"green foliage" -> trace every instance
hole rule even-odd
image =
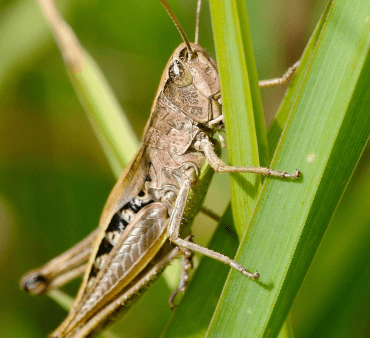
[[[304,53],[301,65],[291,84],[279,111],[269,128],[267,141],[246,11],[242,1],[211,1],[213,24],[225,106],[228,148],[231,164],[267,165],[274,153],[271,167],[288,171],[301,170],[304,176],[296,183],[267,178],[262,187],[258,177],[251,175],[232,175],[232,211],[229,207],[209,246],[230,256],[235,255],[243,230],[247,227],[236,259],[253,271],[257,268],[261,275],[260,281],[252,281],[232,271],[223,289],[230,268],[207,258],[202,259],[179,308],[171,315],[167,303],[172,288],[162,277],[112,330],[120,337],[205,337],[207,330],[210,337],[277,336],[290,308],[290,324],[286,321],[281,336],[314,337],[333,337],[364,336],[370,315],[368,306],[370,273],[368,243],[370,239],[368,201],[369,153],[367,149],[357,169],[354,169],[368,139],[370,123],[368,115],[370,71],[368,58],[370,5],[365,1],[334,0],[329,3]],[[2,101],[0,131],[4,147],[0,148],[1,230],[0,272],[7,277],[2,280],[1,323],[3,334],[8,337],[44,337],[65,317],[65,312],[45,297],[37,298],[21,293],[17,287],[20,276],[30,269],[42,264],[78,241],[96,226],[105,199],[114,182],[103,155],[70,85],[56,49],[37,7],[26,1],[6,2],[0,9],[3,26],[0,39],[7,48],[2,51],[1,97]],[[155,2],[84,1],[69,3],[58,1],[81,41],[98,62],[137,132],[142,131],[165,61],[181,39],[160,4]],[[114,172],[128,160],[123,155],[135,150],[135,136],[128,136],[117,104],[103,96],[104,86],[111,93],[98,69],[85,80],[75,78],[80,97],[91,116],[105,155],[109,153]],[[297,56],[272,72],[262,66],[270,59],[277,66],[290,42],[298,43],[290,29],[293,19],[283,1],[271,11],[271,1],[247,4],[258,69],[266,77],[278,76]],[[192,32],[196,5],[184,8],[172,1],[171,5],[187,32]],[[214,210],[222,210],[226,187],[217,180],[206,203]],[[200,43],[212,51],[208,13],[203,7]],[[309,10],[304,6],[294,30],[299,31],[301,23],[320,11],[313,1]],[[200,236],[210,224],[203,218],[195,228],[197,242],[208,242]],[[89,94],[86,85],[96,85],[95,98]],[[352,174],[354,175],[341,203],[336,207]],[[78,285],[77,281],[65,291],[74,293]],[[288,35],[285,43],[278,39],[284,32]],[[264,100],[265,110],[274,99]],[[274,90],[270,88],[262,93],[263,98]],[[278,24],[273,14],[283,20]]]

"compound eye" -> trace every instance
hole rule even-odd
[[[188,70],[186,68],[180,61],[176,60],[174,60],[169,69],[169,76],[170,78],[176,86],[180,87],[184,87],[190,85],[192,82],[192,76]]]

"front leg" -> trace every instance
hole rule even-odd
[[[228,257],[222,254],[201,246],[197,244],[193,243],[188,240],[181,239],[179,236],[181,220],[184,211],[191,186],[196,178],[195,168],[190,167],[184,174],[182,178],[182,184],[176,200],[175,205],[170,220],[168,224],[167,233],[170,240],[173,243],[184,249],[187,249],[191,251],[201,253],[201,254],[217,260],[232,267],[252,279],[260,278],[258,272],[252,273],[240,264]]]
[[[299,60],[292,66],[279,78],[270,79],[264,80],[260,80],[258,83],[260,88],[264,88],[280,86],[286,84],[292,78],[300,64],[300,60]],[[223,122],[224,118],[222,114],[213,120],[209,121],[208,126],[211,128],[218,125]],[[219,104],[223,103],[222,102],[221,97],[217,95],[218,96],[214,95],[213,99],[218,101]],[[223,143],[222,139],[220,143]]]
[[[276,170],[264,167],[240,166],[228,166],[219,158],[214,149],[214,145],[212,143],[206,135],[200,135],[200,140],[196,142],[195,147],[204,153],[210,166],[218,173],[225,172],[237,172],[252,173],[261,174],[265,176],[271,176],[281,178],[285,178],[298,179],[302,174],[297,170],[293,173],[288,173],[284,171]]]
[[[289,68],[283,75],[282,77],[273,79],[263,80],[259,81],[259,87],[262,88],[277,86],[279,86],[285,84],[291,79],[298,67],[300,63],[300,61],[297,61],[294,65]]]

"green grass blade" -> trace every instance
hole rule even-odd
[[[62,291],[58,289],[53,289],[55,290],[52,290],[47,293],[49,297],[53,299],[56,302],[63,308],[68,312],[73,302],[73,298]]]
[[[275,179],[266,180],[249,227],[250,231],[243,239],[237,258],[239,262],[251,268],[258,268],[261,274],[260,281],[249,281],[239,274],[232,271],[226,284],[208,332],[208,337],[276,336],[280,329],[328,224],[365,145],[370,133],[369,101],[368,88],[370,84],[370,63],[368,59],[370,40],[369,18],[370,4],[366,1],[352,2],[348,0],[337,0],[331,6],[322,36],[305,75],[305,80],[298,93],[272,163],[272,167],[291,171],[298,167],[303,173],[302,179],[294,183]]]
[[[138,141],[129,121],[126,117],[103,74],[91,56],[84,50],[83,68],[76,71],[68,64],[65,64],[69,75],[80,100],[84,108],[109,162],[116,177],[119,177],[127,163],[132,159],[138,147]]]
[[[69,26],[60,15],[53,1],[47,0],[39,0],[40,5],[51,28],[61,52],[66,69],[70,77],[72,83],[99,140],[115,175],[119,177],[124,167],[131,159],[134,155],[138,146],[138,142],[129,121],[125,116],[113,92],[103,74],[93,59],[83,48],[80,44],[77,37]]]
[[[290,83],[287,91],[278,112],[269,126],[268,131],[268,142],[270,154],[274,154],[283,129],[294,105],[297,97],[306,79],[309,68],[312,60],[320,43],[321,38],[327,24],[327,16],[333,1],[331,0],[328,3],[306,47],[301,58],[299,67]]]
[[[277,337],[280,338],[294,338],[294,332],[291,323],[290,315],[289,317],[288,315]]]
[[[369,300],[370,280],[370,253],[369,249],[370,235],[370,211],[369,207],[370,175],[370,166],[368,161],[370,153],[370,149],[368,145],[345,192],[321,243],[302,286],[290,312],[297,337],[362,337],[367,336],[368,328],[368,320],[370,316]]]
[[[244,1],[210,1],[213,28],[217,53],[217,59],[222,91],[223,105],[223,112],[225,117],[230,165],[250,165],[259,166],[259,143],[262,150],[263,161],[267,162],[267,140],[264,125],[262,106],[258,85],[257,74],[252,47],[245,5]],[[247,174],[231,174],[230,179],[233,215],[237,234],[241,236],[254,207],[261,184],[261,178],[255,175]],[[247,188],[248,194],[244,193]]]
[[[248,17],[245,2],[237,0],[236,3],[238,10],[238,16],[236,17],[240,26],[240,31],[247,70],[247,76],[252,103],[252,108],[254,120],[254,125],[256,134],[258,151],[259,163],[262,166],[267,166],[270,162],[270,160],[265,122],[261,96],[258,81],[258,77],[250,30]],[[242,111],[238,111],[238,115],[230,119],[234,125],[244,112]],[[241,145],[237,143],[238,139],[232,141],[239,146],[233,148],[238,152],[241,151],[249,152],[249,149],[238,149]],[[221,45],[221,52],[227,48],[229,49],[227,44],[225,46]],[[234,134],[229,132],[230,138],[234,138]],[[219,71],[226,74],[224,76],[228,76],[224,69]],[[237,72],[238,68],[235,68],[235,72]],[[227,67],[228,70],[231,67]]]

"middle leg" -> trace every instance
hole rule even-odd
[[[193,256],[193,252],[189,250],[183,250],[182,262],[181,267],[181,271],[179,283],[178,287],[174,290],[169,299],[169,302],[171,310],[175,310],[176,306],[174,302],[176,295],[180,292],[184,293],[190,277],[189,274],[189,269],[190,271],[193,267],[193,261],[192,263]],[[192,236],[190,235],[185,239],[191,242],[191,240]]]
[[[190,178],[188,178],[192,175],[183,176],[183,182],[178,194],[175,204],[168,226],[167,233],[169,238],[171,242],[182,248],[197,252],[226,264],[242,273],[248,277],[252,279],[260,278],[257,271],[254,273],[249,272],[245,267],[228,257],[222,254],[201,246],[197,244],[193,243],[188,240],[179,238],[181,218],[184,212],[192,182]]]

